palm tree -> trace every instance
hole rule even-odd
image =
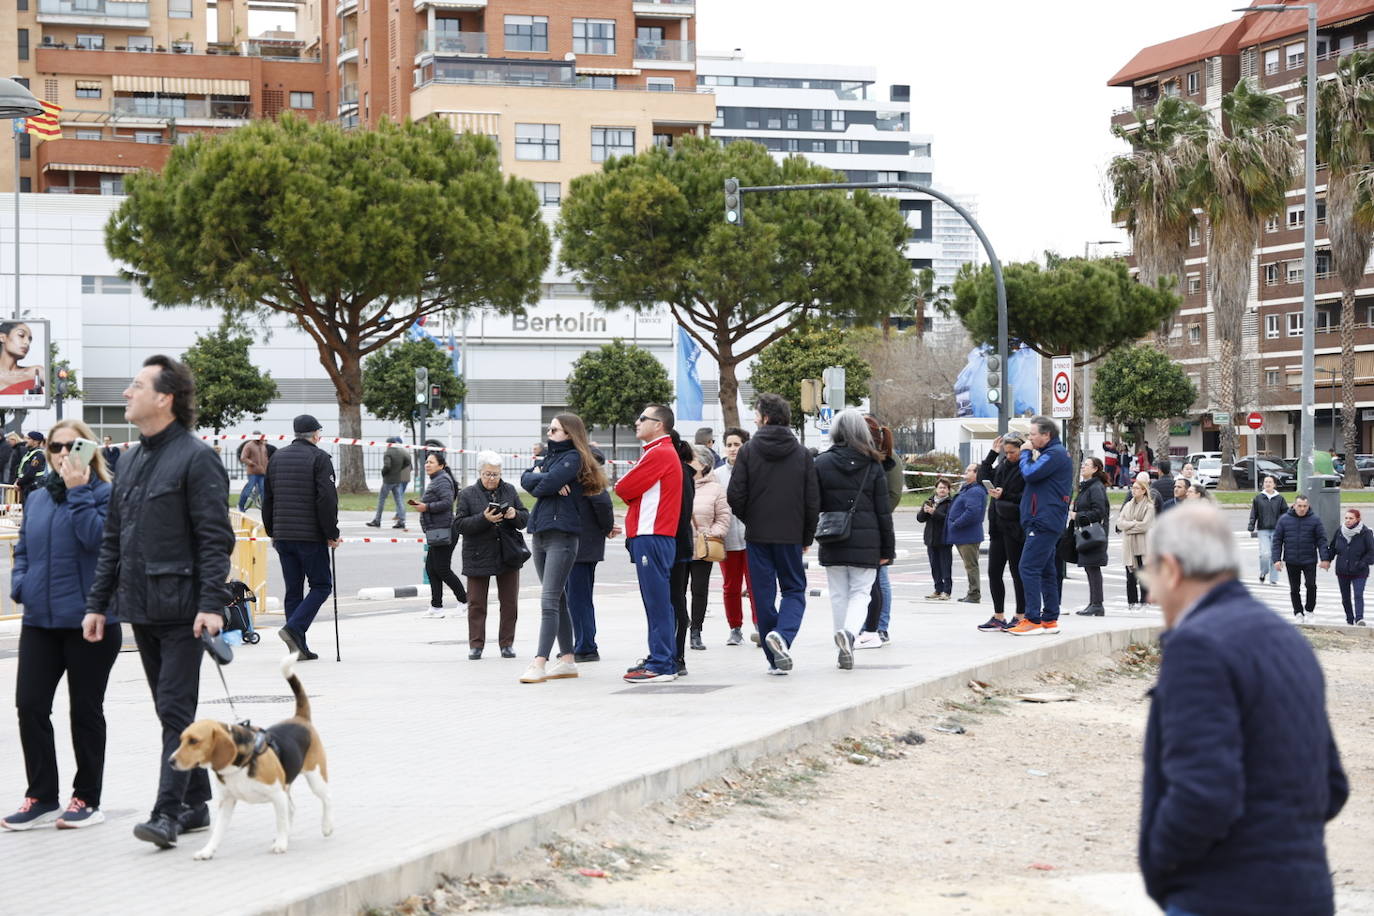
[[[951,291],[948,285],[937,286],[935,282],[935,272],[931,267],[918,270],[914,280],[913,297],[895,309],[892,316],[885,316],[882,323],[883,334],[884,338],[889,338],[891,330],[891,317],[914,317],[916,335],[918,339],[924,338],[926,306],[930,305],[934,310],[947,317],[951,306]]]
[[[1108,169],[1113,220],[1124,223],[1132,239],[1141,282],[1153,286],[1163,277],[1171,277],[1181,302],[1185,294],[1185,267],[1190,231],[1195,224],[1192,174],[1207,136],[1208,122],[1205,112],[1196,104],[1174,97],[1166,97],[1152,110],[1136,110],[1137,127],[1112,126],[1113,135],[1130,143],[1132,153],[1114,158]],[[1156,446],[1166,455],[1169,445],[1169,418],[1163,418],[1156,423]],[[1156,344],[1163,350],[1167,345],[1172,316],[1156,332]]]
[[[1374,53],[1359,52],[1341,59],[1334,77],[1318,86],[1316,147],[1320,161],[1328,165],[1327,200],[1327,224],[1332,264],[1342,288],[1340,323],[1342,390],[1342,427],[1344,431],[1346,460],[1342,486],[1349,489],[1362,487],[1354,456],[1360,449],[1360,426],[1356,417],[1355,388],[1355,291],[1363,278],[1374,238],[1374,201],[1370,196],[1371,170],[1374,166]]]
[[[1244,80],[1221,100],[1222,125],[1213,125],[1194,174],[1194,192],[1209,220],[1211,232],[1208,278],[1213,306],[1213,330],[1219,342],[1218,391],[1215,401],[1234,416],[1239,414],[1242,330],[1249,296],[1251,262],[1265,219],[1283,212],[1286,192],[1293,180],[1301,153],[1294,131],[1295,119],[1286,114],[1282,98],[1252,89]],[[1230,468],[1235,456],[1236,433],[1233,422],[1221,427],[1222,477],[1218,486],[1233,490],[1235,486]]]

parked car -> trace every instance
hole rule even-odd
[[[1194,463],[1196,479],[1207,487],[1214,488],[1217,484],[1221,474],[1221,459],[1217,457],[1204,457]]]
[[[1374,455],[1356,455],[1356,464],[1360,479],[1361,486],[1368,487],[1374,479]],[[1344,461],[1339,459],[1334,459],[1333,464],[1338,474],[1344,474]]]
[[[1201,461],[1205,459],[1221,459],[1221,451],[1201,451],[1187,455],[1175,468],[1180,469],[1184,463],[1192,463],[1196,469]]]
[[[1297,486],[1297,474],[1273,459],[1260,457],[1258,461],[1261,484],[1263,476],[1274,476],[1276,485],[1279,490],[1295,490]],[[1233,474],[1237,487],[1243,489],[1256,489],[1255,471],[1256,457],[1246,456],[1236,461],[1233,466]]]

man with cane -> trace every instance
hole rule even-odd
[[[127,420],[140,430],[140,440],[122,458],[106,520],[95,575],[87,600],[82,634],[90,643],[102,641],[107,612],[113,604],[132,627],[162,728],[158,794],[150,819],[134,828],[135,837],[165,849],[176,845],[179,833],[209,827],[210,786],[206,770],[176,771],[169,763],[183,729],[192,722],[197,706],[203,632],[219,633],[229,596],[226,583],[235,536],[228,519],[228,478],[218,455],[191,435],[195,417],[193,376],[185,365],[164,355],[150,356],[124,393]]]

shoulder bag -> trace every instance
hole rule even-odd
[[[721,562],[725,559],[726,553],[723,538],[709,535],[702,531],[698,531],[695,535],[694,542],[693,558],[700,561]]]
[[[852,520],[860,496],[866,488],[873,465],[871,464],[865,471],[862,481],[848,510],[841,511],[837,510],[820,512],[814,538],[817,543],[826,544],[843,542],[850,537]]]
[[[503,524],[496,525],[501,565],[507,569],[519,569],[530,559],[531,553],[520,530]]]

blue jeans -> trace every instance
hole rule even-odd
[[[556,637],[560,655],[573,653],[573,629],[565,588],[575,563],[579,536],[562,531],[550,530],[535,533],[532,538],[532,559],[541,583],[541,624],[535,657],[550,658]]]
[[[1272,548],[1272,542],[1273,530],[1257,529],[1258,547],[1258,558],[1259,572],[1261,579],[1267,578],[1272,581],[1276,580],[1276,572],[1273,567]]]
[[[648,655],[644,663],[647,669],[659,674],[672,674],[676,672],[675,645],[676,624],[671,598],[670,575],[676,556],[676,539],[665,535],[641,535],[627,539],[627,546],[637,574],[639,588],[646,615],[648,628]]]
[[[261,474],[249,474],[243,490],[241,492],[238,507],[240,512],[244,511],[248,501],[251,497],[252,493],[256,490],[259,500],[262,498],[265,479],[265,475]]]
[[[765,544],[746,541],[746,545],[752,594],[754,598],[761,645],[771,667],[775,667],[773,654],[766,644],[766,636],[776,629],[790,648],[796,637],[805,612],[806,594],[806,581],[801,544]],[[782,595],[781,604],[777,603],[779,589]]]
[[[877,585],[881,594],[881,610],[877,627],[879,631],[885,632],[889,629],[892,595],[888,570],[889,566],[879,566],[877,577]]]
[[[927,553],[934,582],[934,591],[946,595],[952,593],[952,547],[947,544],[937,546],[927,546]]]
[[[1059,536],[1053,531],[1042,528],[1027,529],[1020,562],[1020,572],[1025,594],[1026,619],[1034,623],[1057,621],[1060,609],[1060,600],[1056,550]]]
[[[279,555],[285,589],[284,608],[288,627],[303,638],[320,608],[332,592],[333,585],[330,568],[329,548],[326,542],[274,540],[273,544]],[[303,591],[307,579],[310,587],[308,594]]]
[[[382,515],[388,495],[393,498],[396,508],[395,518],[404,526],[406,519],[404,496],[408,485],[403,483],[383,484],[380,490],[376,512],[373,522],[380,525]]]
[[[565,590],[568,608],[571,616],[574,636],[574,653],[579,654],[597,653],[595,610],[593,596],[597,562],[578,562],[573,565]]]
[[[1348,624],[1356,620],[1362,620],[1364,616],[1364,593],[1367,582],[1367,577],[1352,578],[1338,575],[1337,579],[1343,606]]]

